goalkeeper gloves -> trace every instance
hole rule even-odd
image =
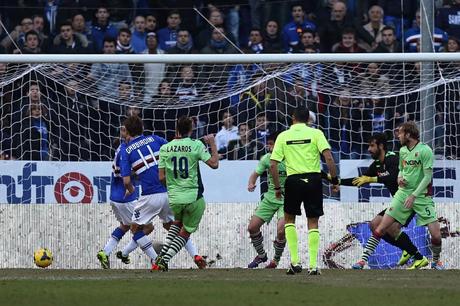
[[[365,184],[370,183],[376,183],[377,181],[377,177],[361,176],[353,179],[352,184],[359,187]]]

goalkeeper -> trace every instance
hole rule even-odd
[[[384,134],[378,133],[370,137],[368,150],[374,160],[367,170],[364,175],[358,177],[341,179],[339,184],[347,186],[361,186],[370,183],[383,183],[393,196],[398,189],[398,185],[397,178],[399,170],[399,158],[397,154],[387,150],[386,144],[387,140]],[[411,221],[414,215],[413,213],[404,225],[395,221],[382,238],[387,242],[399,248],[403,251],[402,255],[397,265],[404,265],[412,256],[416,260],[421,260],[423,257],[405,232],[401,231],[401,226],[407,226]],[[377,214],[370,223],[370,228],[373,232],[381,222],[386,209]],[[363,269],[368,260],[369,255],[365,252],[361,255],[361,259],[357,263],[353,265],[353,269]]]

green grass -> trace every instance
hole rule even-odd
[[[166,273],[151,273],[139,270],[70,270],[9,269],[0,271],[0,305],[96,305],[100,306],[135,305],[230,305],[234,306],[251,305],[301,305],[380,306],[415,305],[420,306],[447,305],[460,305],[460,271],[439,271],[423,270],[415,271],[393,270],[380,271],[324,270],[323,275],[316,277],[309,277],[304,273],[294,276],[286,276],[283,270],[247,270],[239,269],[217,270],[173,270]]]

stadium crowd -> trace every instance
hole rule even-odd
[[[289,111],[303,104],[312,111],[312,123],[325,131],[337,158],[367,158],[367,140],[373,132],[387,132],[393,140],[393,132],[404,120],[420,120],[420,92],[414,92],[390,98],[351,99],[346,85],[353,80],[359,80],[361,87],[377,90],[382,97],[389,93],[393,83],[420,82],[420,66],[416,64],[404,70],[375,63],[352,66],[343,62],[328,66],[315,65],[301,73],[259,83],[248,90],[221,101],[196,106],[161,108],[154,106],[159,100],[185,104],[201,99],[205,88],[227,87],[230,92],[263,75],[259,65],[227,65],[223,66],[144,64],[109,64],[97,63],[83,69],[68,65],[65,71],[52,72],[54,80],[60,78],[63,82],[57,82],[33,71],[14,82],[5,84],[3,76],[15,69],[12,65],[0,64],[1,96],[0,150],[2,159],[47,160],[111,160],[118,136],[120,124],[126,115],[134,113],[141,115],[148,131],[155,131],[170,139],[174,136],[174,120],[181,114],[193,115],[195,119],[195,136],[200,137],[206,133],[214,132],[221,157],[229,159],[258,159],[264,152],[267,135],[290,125]],[[268,0],[230,1],[146,1],[25,0],[21,1],[5,1],[1,8],[0,53],[34,54],[196,54],[277,53],[321,53],[420,52],[420,13],[417,0],[336,0],[272,1]],[[460,118],[458,83],[434,89],[436,105],[436,150],[450,158],[460,158],[460,134],[455,130]],[[459,52],[460,45],[460,0],[436,1],[436,27],[432,44],[436,52]],[[78,79],[93,80],[92,95],[80,90]],[[328,79],[328,86],[337,89],[335,95],[325,95],[321,89],[320,78]],[[78,77],[67,78],[73,70],[79,71]],[[193,10],[192,5],[208,19],[209,23]],[[398,149],[396,138],[393,149]]]

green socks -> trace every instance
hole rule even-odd
[[[317,261],[319,246],[320,239],[319,230],[317,229],[312,229],[308,231],[308,243],[309,263],[309,268],[312,269],[316,269],[317,267]]]
[[[295,224],[291,223],[287,224],[285,224],[285,234],[288,245],[288,247],[290,254],[291,261],[292,265],[297,265],[299,264],[298,245],[298,240],[297,235],[296,228]]]

